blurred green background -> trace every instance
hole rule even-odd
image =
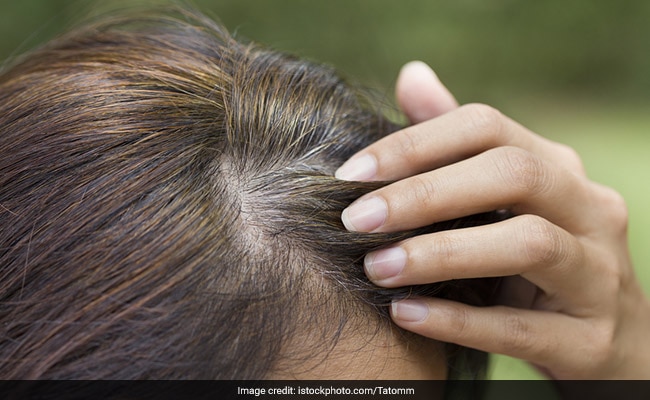
[[[238,36],[334,65],[345,75],[375,89],[392,102],[392,89],[399,67],[409,60],[418,59],[428,62],[461,102],[483,102],[491,104],[540,134],[573,146],[583,157],[588,173],[592,179],[615,188],[627,198],[631,216],[630,229],[631,248],[637,270],[646,290],[650,293],[650,212],[647,207],[650,196],[650,25],[650,1],[560,0],[531,1],[499,0],[464,0],[448,1],[426,0],[334,0],[322,1],[274,0],[195,0],[194,4],[210,15],[218,18]],[[55,35],[88,13],[95,2],[80,0],[0,0],[0,56],[2,60],[25,51]],[[496,379],[523,379],[540,377],[522,362],[501,356],[494,358],[491,376]]]

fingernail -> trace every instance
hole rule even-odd
[[[357,201],[343,211],[341,217],[343,223],[346,228],[351,231],[364,232],[370,232],[383,225],[387,217],[387,205],[383,199],[376,197]]]
[[[377,160],[372,156],[367,154],[361,156],[352,158],[345,163],[335,172],[335,176],[337,179],[353,181],[363,181],[372,179],[376,175],[377,169]]]
[[[420,301],[414,300],[404,300],[391,303],[391,311],[393,319],[409,322],[416,322],[423,321],[428,316],[429,310],[427,305]]]
[[[407,253],[400,247],[394,247],[369,253],[364,260],[364,266],[368,277],[373,281],[381,281],[399,275],[405,267],[407,259]]]

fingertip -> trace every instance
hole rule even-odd
[[[345,209],[344,209],[341,215],[341,220],[346,230],[353,232],[357,232],[358,231],[351,221],[349,216],[349,212],[347,208]]]
[[[433,69],[426,63],[422,61],[418,60],[414,60],[408,62],[401,67],[400,71],[399,78],[414,79],[416,78],[422,81],[428,80],[429,81],[435,81],[440,82],[439,78]]]
[[[345,228],[350,231],[357,232],[373,232],[384,224],[388,215],[388,208],[386,202],[380,197],[375,196],[368,198],[363,198],[354,202],[341,213],[341,220]]]
[[[358,156],[354,156],[337,169],[335,173],[335,178],[348,181],[368,181],[376,177],[378,167],[377,166],[377,161],[375,157],[369,154],[366,154]]]
[[[429,307],[422,301],[410,299],[406,300],[394,301],[391,304],[391,316],[396,322],[417,323],[426,320],[429,314]]]
[[[404,113],[408,116],[412,123],[418,123],[438,116],[454,109],[458,107],[458,103],[450,92],[442,83],[435,72],[425,63],[421,61],[412,61],[407,63],[402,67],[398,76],[396,87],[396,94],[397,100]]]
[[[399,246],[373,251],[367,254],[364,259],[364,270],[368,278],[374,283],[379,286],[390,287],[394,287],[396,278],[402,273],[406,266],[408,257],[404,249]]]

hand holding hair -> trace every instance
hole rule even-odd
[[[505,276],[497,306],[479,308],[439,298],[411,299],[393,303],[392,316],[397,325],[430,338],[524,359],[555,379],[650,379],[650,350],[644,343],[650,331],[650,304],[634,275],[627,244],[628,213],[623,199],[616,191],[588,180],[577,152],[567,146],[547,140],[486,105],[474,104],[457,107],[455,100],[426,65],[418,62],[407,64],[400,73],[396,89],[399,104],[414,125],[390,135],[357,153],[337,171],[337,178],[349,180],[398,180],[355,201],[341,216],[346,227],[351,231],[388,232],[410,229],[445,220],[493,210],[509,210],[514,217],[488,225],[433,233],[408,239],[395,246],[368,254],[365,260],[366,275],[379,286],[396,287],[466,278]]]

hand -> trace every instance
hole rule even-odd
[[[579,157],[571,148],[538,136],[489,106],[474,104],[457,108],[455,100],[423,63],[412,63],[404,67],[397,82],[397,98],[414,125],[395,133],[360,151],[337,171],[338,178],[354,180],[399,180],[357,200],[343,212],[342,220],[350,231],[383,232],[411,229],[440,221],[504,208],[516,215],[508,220],[484,226],[433,233],[406,240],[390,248],[366,255],[366,275],[379,286],[392,287],[465,278],[509,276],[500,306],[478,308],[442,299],[410,299],[394,303],[390,313],[398,326],[431,338],[528,360],[551,377],[559,379],[650,379],[650,351],[646,338],[650,333],[650,305],[635,277],[630,259],[626,234],[628,218],[625,202],[616,191],[588,180]]]

